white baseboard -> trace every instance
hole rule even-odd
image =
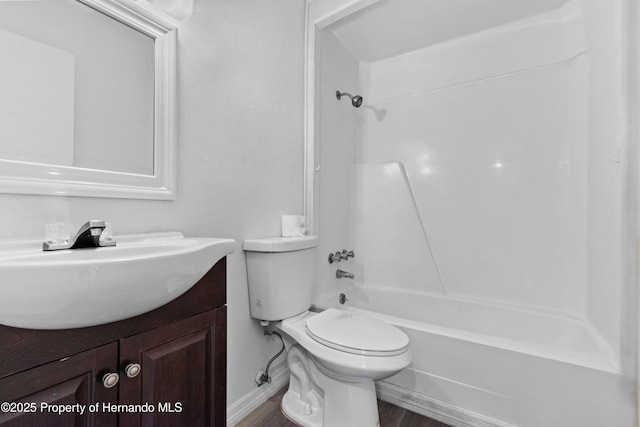
[[[513,425],[464,409],[455,406],[449,403],[441,401],[383,381],[376,382],[376,388],[378,399],[385,401],[419,414],[455,427],[514,427]]]
[[[254,389],[227,407],[227,427],[231,427],[235,425],[277,392],[289,381],[289,371],[286,364],[273,369],[270,373],[272,381]]]
[[[455,427],[516,427],[512,425],[456,406],[433,398],[380,380],[376,385],[377,397],[382,400],[411,411]],[[274,370],[271,375],[272,382],[256,388],[227,407],[227,427],[233,427],[289,382],[289,371],[285,364]]]

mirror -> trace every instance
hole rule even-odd
[[[0,192],[15,193],[160,199],[174,199],[175,163],[175,112],[173,107],[175,86],[175,23],[171,17],[144,0],[133,3],[129,0],[22,0],[18,1],[0,1],[0,50],[5,58],[0,69]]]

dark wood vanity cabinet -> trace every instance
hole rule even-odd
[[[0,426],[97,426],[226,426],[226,261],[224,257],[193,287],[179,298],[149,313],[127,320],[87,328],[50,331],[20,329],[0,326],[0,403],[7,402],[0,410]],[[111,388],[102,383],[114,378],[113,373],[119,374],[119,381]],[[70,411],[59,415],[57,409]]]
[[[216,348],[217,331],[222,316],[226,316],[225,308],[204,313],[176,323],[125,339],[120,342],[121,365],[123,369],[133,360],[140,365],[142,374],[133,378],[123,377],[120,387],[120,401],[129,404],[149,404],[155,412],[147,412],[121,413],[119,426],[200,426],[225,425],[226,405],[223,397],[225,384],[220,384],[216,376],[221,375],[225,381],[225,373],[219,371],[221,367],[214,365]]]
[[[104,388],[97,379],[104,368],[116,368],[118,344],[113,343],[15,374],[0,380],[0,402],[7,407],[0,410],[0,426],[7,426],[107,426],[117,425],[117,414],[102,412],[90,414],[86,410],[82,414],[78,411],[71,411],[64,413],[50,411],[57,405],[69,405],[86,408],[94,402],[118,403],[117,388]]]

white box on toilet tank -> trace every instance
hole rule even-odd
[[[243,247],[246,254],[250,305],[250,313],[253,318],[260,320],[278,321],[294,316],[307,310],[311,306],[313,286],[315,274],[317,236],[301,236],[299,237],[280,237],[245,240]]]

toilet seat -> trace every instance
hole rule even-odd
[[[316,342],[337,350],[354,354],[372,356],[392,356],[404,353],[408,350],[409,340],[407,335],[395,327],[380,321],[351,313],[330,308],[306,320],[306,333]]]

